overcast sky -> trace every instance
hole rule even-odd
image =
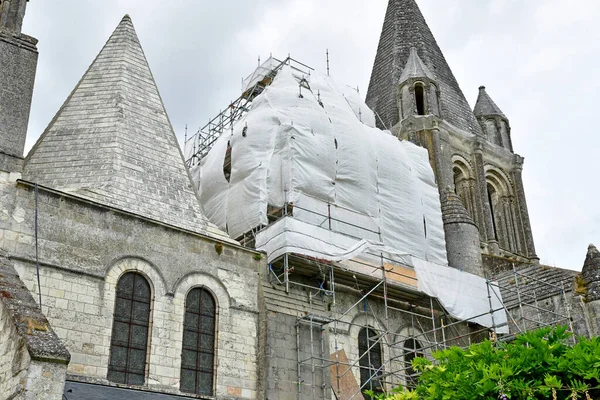
[[[388,0],[233,0],[227,1],[181,0],[30,0],[23,31],[39,40],[39,63],[29,128],[27,151],[49,122],[125,14],[131,16],[175,130],[182,141],[186,123],[191,133],[240,95],[241,79],[252,72],[260,55],[263,60],[271,54],[282,59],[288,54],[320,71],[325,71],[325,50],[329,48],[331,73],[340,82],[359,87],[361,95],[365,95]],[[525,157],[524,182],[537,252],[543,262],[554,266],[580,270],[590,241],[600,246],[600,131],[593,117],[598,113],[600,85],[596,72],[600,61],[600,4],[597,0],[418,0],[420,7],[463,91],[473,107],[481,84],[510,119],[514,151]]]

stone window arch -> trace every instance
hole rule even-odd
[[[382,365],[382,350],[380,340],[380,336],[375,329],[369,326],[361,328],[359,332],[358,337],[359,360],[361,391],[371,390],[376,393],[383,393],[382,374],[383,376]],[[364,394],[365,398],[368,395]]]
[[[209,290],[203,287],[195,287],[190,290],[186,296],[182,346],[180,391],[184,392],[210,396],[214,396],[214,382],[217,315],[217,307],[215,298]]]
[[[489,166],[486,170],[486,182],[488,193],[488,198],[495,235],[500,248],[513,253],[517,253],[520,251],[517,218],[516,202],[512,185],[510,181],[503,171]]]
[[[475,182],[469,163],[461,157],[455,156],[453,159],[453,179],[455,190],[455,192],[460,199],[469,214],[477,225],[477,218],[475,204],[475,191],[476,189]]]
[[[152,297],[151,287],[147,279],[141,274],[137,272],[126,272],[119,279],[117,283],[111,340],[107,380],[117,383],[143,385],[145,381],[146,372],[150,329],[150,317]]]

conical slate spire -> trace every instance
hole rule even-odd
[[[388,129],[399,121],[399,115],[397,107],[396,86],[409,57],[411,47],[415,47],[422,61],[435,76],[441,91],[442,117],[452,124],[464,130],[482,135],[482,131],[473,114],[470,107],[415,1],[416,0],[389,0],[371,76],[369,87],[366,98],[367,105],[377,113]]]
[[[30,152],[25,160],[24,179],[93,200],[106,205],[172,225],[206,234],[225,235],[208,223],[201,210],[174,133],[130,17],[126,15]]]
[[[443,223],[446,224],[452,224],[461,223],[474,225],[476,226],[474,222],[458,196],[451,189],[447,189],[441,197],[441,204]]]
[[[483,116],[487,116],[498,115],[506,118],[504,114],[487,93],[485,86],[480,86],[477,101],[473,112],[476,117]]]
[[[407,61],[398,82],[399,83],[403,82],[410,78],[421,78],[426,77],[430,79],[435,81],[435,78],[433,74],[429,69],[423,62],[419,56],[415,47],[412,47]]]
[[[592,244],[590,244],[587,252],[586,257],[582,271],[582,276],[587,285],[587,291],[586,300],[589,301],[600,300],[600,253],[596,247]]]

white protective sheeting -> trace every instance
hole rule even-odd
[[[388,132],[375,128],[375,116],[354,90],[346,86],[338,87],[331,77],[315,73],[308,76],[296,76],[290,67],[283,67],[270,86],[254,100],[248,113],[235,124],[232,133],[221,135],[209,153],[191,173],[199,188],[201,202],[210,220],[235,238],[261,225],[268,225],[256,235],[256,248],[267,252],[269,262],[286,253],[295,253],[335,262],[341,267],[366,275],[381,274],[380,264],[383,258],[392,265],[406,266],[415,268],[418,290],[439,300],[451,315],[460,319],[471,319],[487,327],[505,325],[507,315],[501,310],[491,316],[486,281],[482,278],[448,267],[439,196],[426,150],[394,137]],[[267,208],[285,207],[293,214],[269,225]],[[226,180],[223,169],[225,153],[231,146],[231,181]],[[491,292],[492,308],[501,308],[500,294]],[[262,77],[269,66],[262,65],[247,83]],[[301,78],[305,78],[311,88],[299,87]],[[497,331],[504,333],[505,326]]]
[[[267,252],[269,263],[286,253],[297,253],[318,259],[336,262],[343,268],[359,274],[375,277],[381,277],[381,270],[375,266],[380,265],[380,255],[388,262],[397,265],[412,266],[416,273],[416,288],[421,292],[438,299],[451,316],[461,320],[469,320],[487,327],[496,327],[496,333],[508,333],[507,316],[503,309],[500,293],[497,286],[489,285],[484,278],[449,267],[437,264],[404,254],[395,253],[378,242],[364,239],[360,240],[321,226],[301,221],[291,217],[285,217],[259,232],[256,237],[256,248]],[[388,284],[402,285],[402,282],[388,280]],[[490,301],[494,312],[490,314]]]
[[[376,241],[395,252],[408,254],[443,265],[447,264],[444,234],[438,193],[426,150],[408,142],[400,141],[388,132],[375,128],[375,116],[354,90],[346,86],[337,86],[332,78],[315,72],[309,76],[296,76],[290,67],[284,67],[278,73],[272,84],[254,100],[248,113],[236,123],[231,134],[223,134],[193,174],[199,188],[202,204],[210,220],[235,238],[260,225],[268,225],[267,206],[281,207],[287,202],[294,205],[294,218],[315,225],[326,223],[328,228],[354,238]],[[223,161],[229,143],[231,147],[231,179],[228,183],[223,173]],[[300,87],[299,80],[305,78],[311,88]]]
[[[418,282],[418,290],[438,299],[450,315],[461,320],[469,320],[487,327],[497,326],[496,333],[509,333],[509,328],[507,324],[507,316],[503,308],[503,302],[497,285],[489,285],[484,278],[452,268],[438,265],[412,257],[412,264],[416,271]]]
[[[388,261],[393,261],[399,265],[411,265],[411,257],[407,254],[395,253],[379,242],[353,238],[338,232],[314,225],[289,217],[285,217],[259,232],[256,237],[256,248],[267,252],[269,263],[285,253],[296,253],[319,259],[337,262],[355,259],[361,259],[379,266],[381,255]],[[373,267],[365,263],[362,269],[357,266],[356,272],[368,275],[374,274]],[[378,267],[376,273],[382,274]]]

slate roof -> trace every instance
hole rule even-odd
[[[505,271],[496,277],[501,288],[501,293],[505,307],[511,308],[518,305],[518,296],[520,294],[522,301],[532,303],[535,297],[539,301],[561,293],[561,283],[566,292],[573,290],[574,278],[578,273],[575,271],[542,265],[522,265],[516,268],[518,275],[516,280],[512,270]],[[517,278],[519,286],[519,294],[517,292]]]
[[[226,236],[204,217],[176,138],[130,17],[126,14],[96,58],[25,159],[24,179],[171,225],[213,236]]]
[[[487,93],[485,86],[480,86],[477,101],[473,111],[474,115],[478,117],[480,116],[499,115],[506,118],[504,114]]]
[[[415,47],[421,59],[435,77],[440,86],[441,94],[442,116],[449,122],[459,128],[480,135],[484,135],[444,56],[417,5],[415,0],[389,0],[371,76],[366,99],[367,105],[379,115],[388,129],[395,125],[399,120],[396,98],[396,86],[409,57],[411,47]],[[381,124],[378,118],[377,123]]]
[[[441,197],[441,202],[442,216],[444,224],[464,223],[468,224],[475,225],[474,221],[471,218],[459,197],[452,191],[447,190]]]

